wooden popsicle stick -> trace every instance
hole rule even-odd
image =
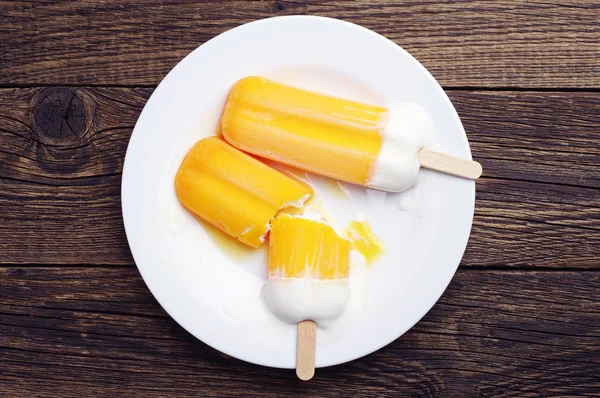
[[[482,167],[478,162],[464,159],[445,154],[425,148],[422,148],[418,154],[418,159],[421,165],[421,167],[433,170],[467,179],[474,180],[478,179],[482,173]]]
[[[298,323],[297,349],[296,372],[298,378],[304,381],[310,380],[314,376],[315,370],[316,337],[317,327],[315,322],[309,320]]]

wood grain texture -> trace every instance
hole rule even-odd
[[[85,89],[52,87],[39,89],[0,89],[0,211],[2,218],[0,229],[0,262],[60,264],[89,263],[102,264],[133,264],[124,233],[120,206],[120,187],[122,166],[130,134],[144,104],[152,90],[146,89],[108,90],[99,88]]]
[[[0,85],[58,84],[119,85],[156,85],[178,61],[203,42],[235,26],[258,19],[291,14],[319,15],[343,19],[365,26],[389,38],[406,49],[422,62],[444,86],[512,87],[600,87],[600,4],[597,0],[575,1],[455,1],[442,3],[436,1],[402,2],[390,0],[334,1],[220,1],[185,1],[139,0],[126,2],[81,0],[60,2],[48,1],[5,1],[0,4],[0,38],[3,44],[0,53]]]
[[[600,391],[600,303],[597,299],[600,276],[593,272],[525,272],[460,270],[444,295],[424,319],[405,335],[388,346],[364,358],[337,367],[320,369],[308,384],[297,380],[293,370],[277,370],[251,365],[226,357],[193,338],[166,315],[147,290],[135,269],[83,268],[0,268],[0,355],[4,362],[0,376],[0,396],[75,396],[118,395],[223,397],[228,396],[286,396],[294,394],[310,397],[365,396],[434,396],[438,397],[507,396],[521,397],[598,395]]]
[[[600,130],[600,95],[596,93],[549,93],[529,92],[451,91],[449,95],[461,118],[469,139],[474,159],[482,164],[485,176],[477,182],[475,217],[470,242],[463,260],[464,265],[488,266],[504,264],[521,267],[537,266],[558,268],[567,267],[598,268],[600,255]]]
[[[600,93],[563,93],[451,91],[450,96],[461,116],[471,142],[474,158],[484,166],[484,177],[477,182],[477,200],[473,232],[462,264],[469,266],[579,268],[600,269],[600,150],[597,144],[600,140]],[[29,89],[0,89],[0,199],[0,264],[64,264],[133,265],[123,229],[120,206],[120,175],[128,139],[142,107],[153,90],[149,89],[48,87]]]
[[[597,128],[600,122],[600,93],[582,93],[463,91],[449,91],[448,93],[465,127],[475,159],[481,155],[486,158],[481,160],[485,176],[499,178],[594,188],[600,188],[600,146],[600,130]]]

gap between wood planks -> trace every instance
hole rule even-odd
[[[449,86],[441,85],[445,91],[482,91],[505,92],[515,91],[516,92],[533,92],[582,93],[590,92],[588,93],[600,92],[600,87],[564,87],[558,86],[554,87],[502,86]],[[91,83],[81,84],[74,84],[70,83],[60,84],[35,83],[24,84],[18,83],[0,83],[0,89],[27,88],[61,87],[84,88],[110,88],[155,89],[159,84],[95,84]]]
[[[560,267],[562,268],[536,266],[535,268],[527,267],[509,267],[500,265],[482,266],[467,266],[461,263],[456,271],[467,272],[505,272],[509,273],[513,272],[529,272],[533,273],[540,272],[540,273],[575,272],[598,273],[600,269],[594,268]],[[18,264],[0,264],[0,270],[19,269],[23,268],[48,269],[94,269],[99,270],[104,269],[108,270],[123,269],[138,269],[135,264],[110,265],[102,264],[62,264],[40,263],[22,263]]]

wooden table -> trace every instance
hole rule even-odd
[[[0,11],[0,396],[86,396],[282,396],[290,394],[319,397],[356,396],[433,396],[437,397],[516,396],[520,397],[600,395],[600,1],[455,1],[451,2],[351,1],[157,1],[97,2],[87,1],[3,1]],[[323,15],[349,20],[379,32],[408,50],[427,67],[447,91],[464,123],[474,156],[484,166],[484,176],[477,184],[477,202],[471,239],[458,272],[439,302],[411,331],[380,351],[347,364],[320,370],[310,383],[298,382],[293,371],[269,369],[228,358],[189,335],[160,308],[141,279],[128,248],[121,217],[120,184],[124,155],[131,131],[144,104],[163,77],[182,57],[215,35],[254,19],[289,14]]]

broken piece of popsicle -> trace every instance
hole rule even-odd
[[[413,103],[402,103],[388,108],[360,103],[287,86],[261,77],[246,77],[237,82],[230,92],[221,121],[220,129],[225,139],[241,150],[276,161],[336,179],[386,191],[400,192],[414,186],[421,166],[475,180],[482,174],[479,163],[446,155],[424,148],[434,143],[434,124],[423,108]]]
[[[337,234],[332,227],[320,219],[311,219],[301,216],[282,213],[276,217],[272,224],[269,242],[268,278],[264,288],[264,293],[267,304],[273,313],[284,322],[298,325],[297,376],[303,380],[309,380],[314,375],[314,367],[316,324],[324,325],[341,315],[349,297],[349,280],[351,243]]]
[[[301,207],[312,194],[311,188],[277,171],[254,158],[240,151],[217,137],[210,137],[199,141],[188,153],[180,166],[175,179],[176,193],[181,203],[195,214],[240,241],[254,247],[260,246],[269,230],[271,221],[279,210],[288,206]]]
[[[351,243],[352,248],[362,254],[365,258],[367,264],[373,263],[381,254],[385,249],[385,245],[373,231],[365,216],[360,215],[357,219],[350,222],[346,227],[344,231],[344,235]]]

